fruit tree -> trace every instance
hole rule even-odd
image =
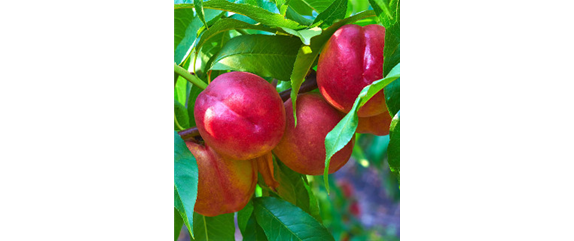
[[[388,194],[398,200],[400,171],[400,0],[207,0],[174,0],[174,209],[175,241],[183,230],[188,230],[191,240],[234,240],[237,234],[245,240],[381,240],[398,239],[397,234],[382,234],[374,228],[364,227],[361,215],[375,210],[365,209],[351,181],[334,176],[346,165],[360,165],[363,170],[373,169]]]

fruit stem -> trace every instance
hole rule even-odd
[[[195,136],[199,136],[199,132],[197,128],[198,127],[191,127],[191,128],[180,131],[178,131],[178,133],[183,140],[186,141],[192,139],[194,139]]]
[[[207,86],[207,84],[197,77],[198,76],[193,75],[183,68],[178,65],[174,63],[174,72],[178,74],[193,84],[197,86],[202,89],[205,89]]]

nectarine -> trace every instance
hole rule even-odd
[[[257,165],[254,160],[241,161],[227,160],[223,158],[216,152],[207,145],[201,145],[187,140],[186,145],[196,159],[198,167],[198,192],[194,211],[206,216],[214,216],[227,213],[232,213],[241,210],[249,201],[254,192],[257,181]]]
[[[326,136],[335,126],[342,119],[343,115],[326,102],[320,94],[314,93],[299,94],[296,104],[297,126],[294,128],[294,122],[291,98],[285,102],[286,118],[287,124],[284,136],[272,152],[286,165],[293,170],[300,173],[310,175],[321,175],[324,173],[326,153],[324,141]],[[342,167],[350,158],[354,144],[354,136],[349,143],[332,157],[329,168],[329,173],[333,173]]]
[[[356,98],[364,87],[383,77],[383,62],[384,58],[383,54],[385,34],[385,27],[373,24],[363,27],[351,24],[339,28],[332,36],[323,49],[319,58],[317,70],[317,82],[319,90],[326,100],[333,106],[344,113],[348,113],[351,109]],[[386,105],[383,91],[380,91],[358,110],[358,117],[365,117],[377,115],[386,111]]]
[[[208,145],[224,157],[230,160],[249,160],[260,156],[272,150],[280,140],[284,132],[285,126],[285,112],[281,98],[273,86],[262,78],[254,74],[243,72],[231,72],[220,75],[211,82],[204,91],[200,93],[195,102],[194,113],[199,133]]]

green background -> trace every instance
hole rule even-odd
[[[403,177],[401,187],[401,200],[403,207],[401,215],[401,239],[408,240],[571,240],[573,173],[572,109],[574,105],[572,90],[572,22],[571,6],[561,6],[543,1],[498,1],[492,2],[456,1],[404,1],[403,5],[402,48],[403,79],[401,83],[402,135],[401,141]]]

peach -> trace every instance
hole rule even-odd
[[[375,116],[369,117],[359,117],[358,125],[356,132],[359,133],[368,133],[380,136],[388,135],[390,126],[392,119],[388,111],[383,113]]]
[[[284,136],[272,152],[286,165],[293,170],[299,173],[310,175],[321,175],[324,173],[326,153],[324,141],[326,136],[344,116],[323,99],[320,94],[312,93],[305,93],[298,96],[296,109],[297,117],[297,125],[295,129],[294,122],[291,98],[285,102],[286,118],[287,124]],[[329,168],[329,173],[334,173],[344,165],[350,158],[354,144],[354,136],[349,143],[332,157]]]
[[[383,78],[383,62],[384,58],[383,54],[385,34],[385,27],[373,24],[363,27],[351,24],[339,28],[332,36],[323,49],[319,58],[317,70],[317,82],[319,90],[324,97],[332,106],[345,113],[349,112],[362,89],[366,86],[379,79]],[[358,117],[367,117],[381,114],[387,110],[383,91],[380,91],[358,110]]]
[[[281,98],[273,86],[262,78],[254,74],[243,72],[229,72],[221,75],[214,79],[202,93],[197,97],[194,109],[194,113],[199,133],[206,143],[224,157],[231,160],[247,160],[256,158],[272,150],[280,140],[284,132],[285,126],[285,112]]]
[[[186,145],[196,159],[198,167],[198,192],[194,211],[206,216],[216,216],[221,214],[237,212],[243,208],[249,201],[255,190],[257,179],[257,165],[254,160],[241,161],[227,160],[223,158],[209,146],[187,141]]]

